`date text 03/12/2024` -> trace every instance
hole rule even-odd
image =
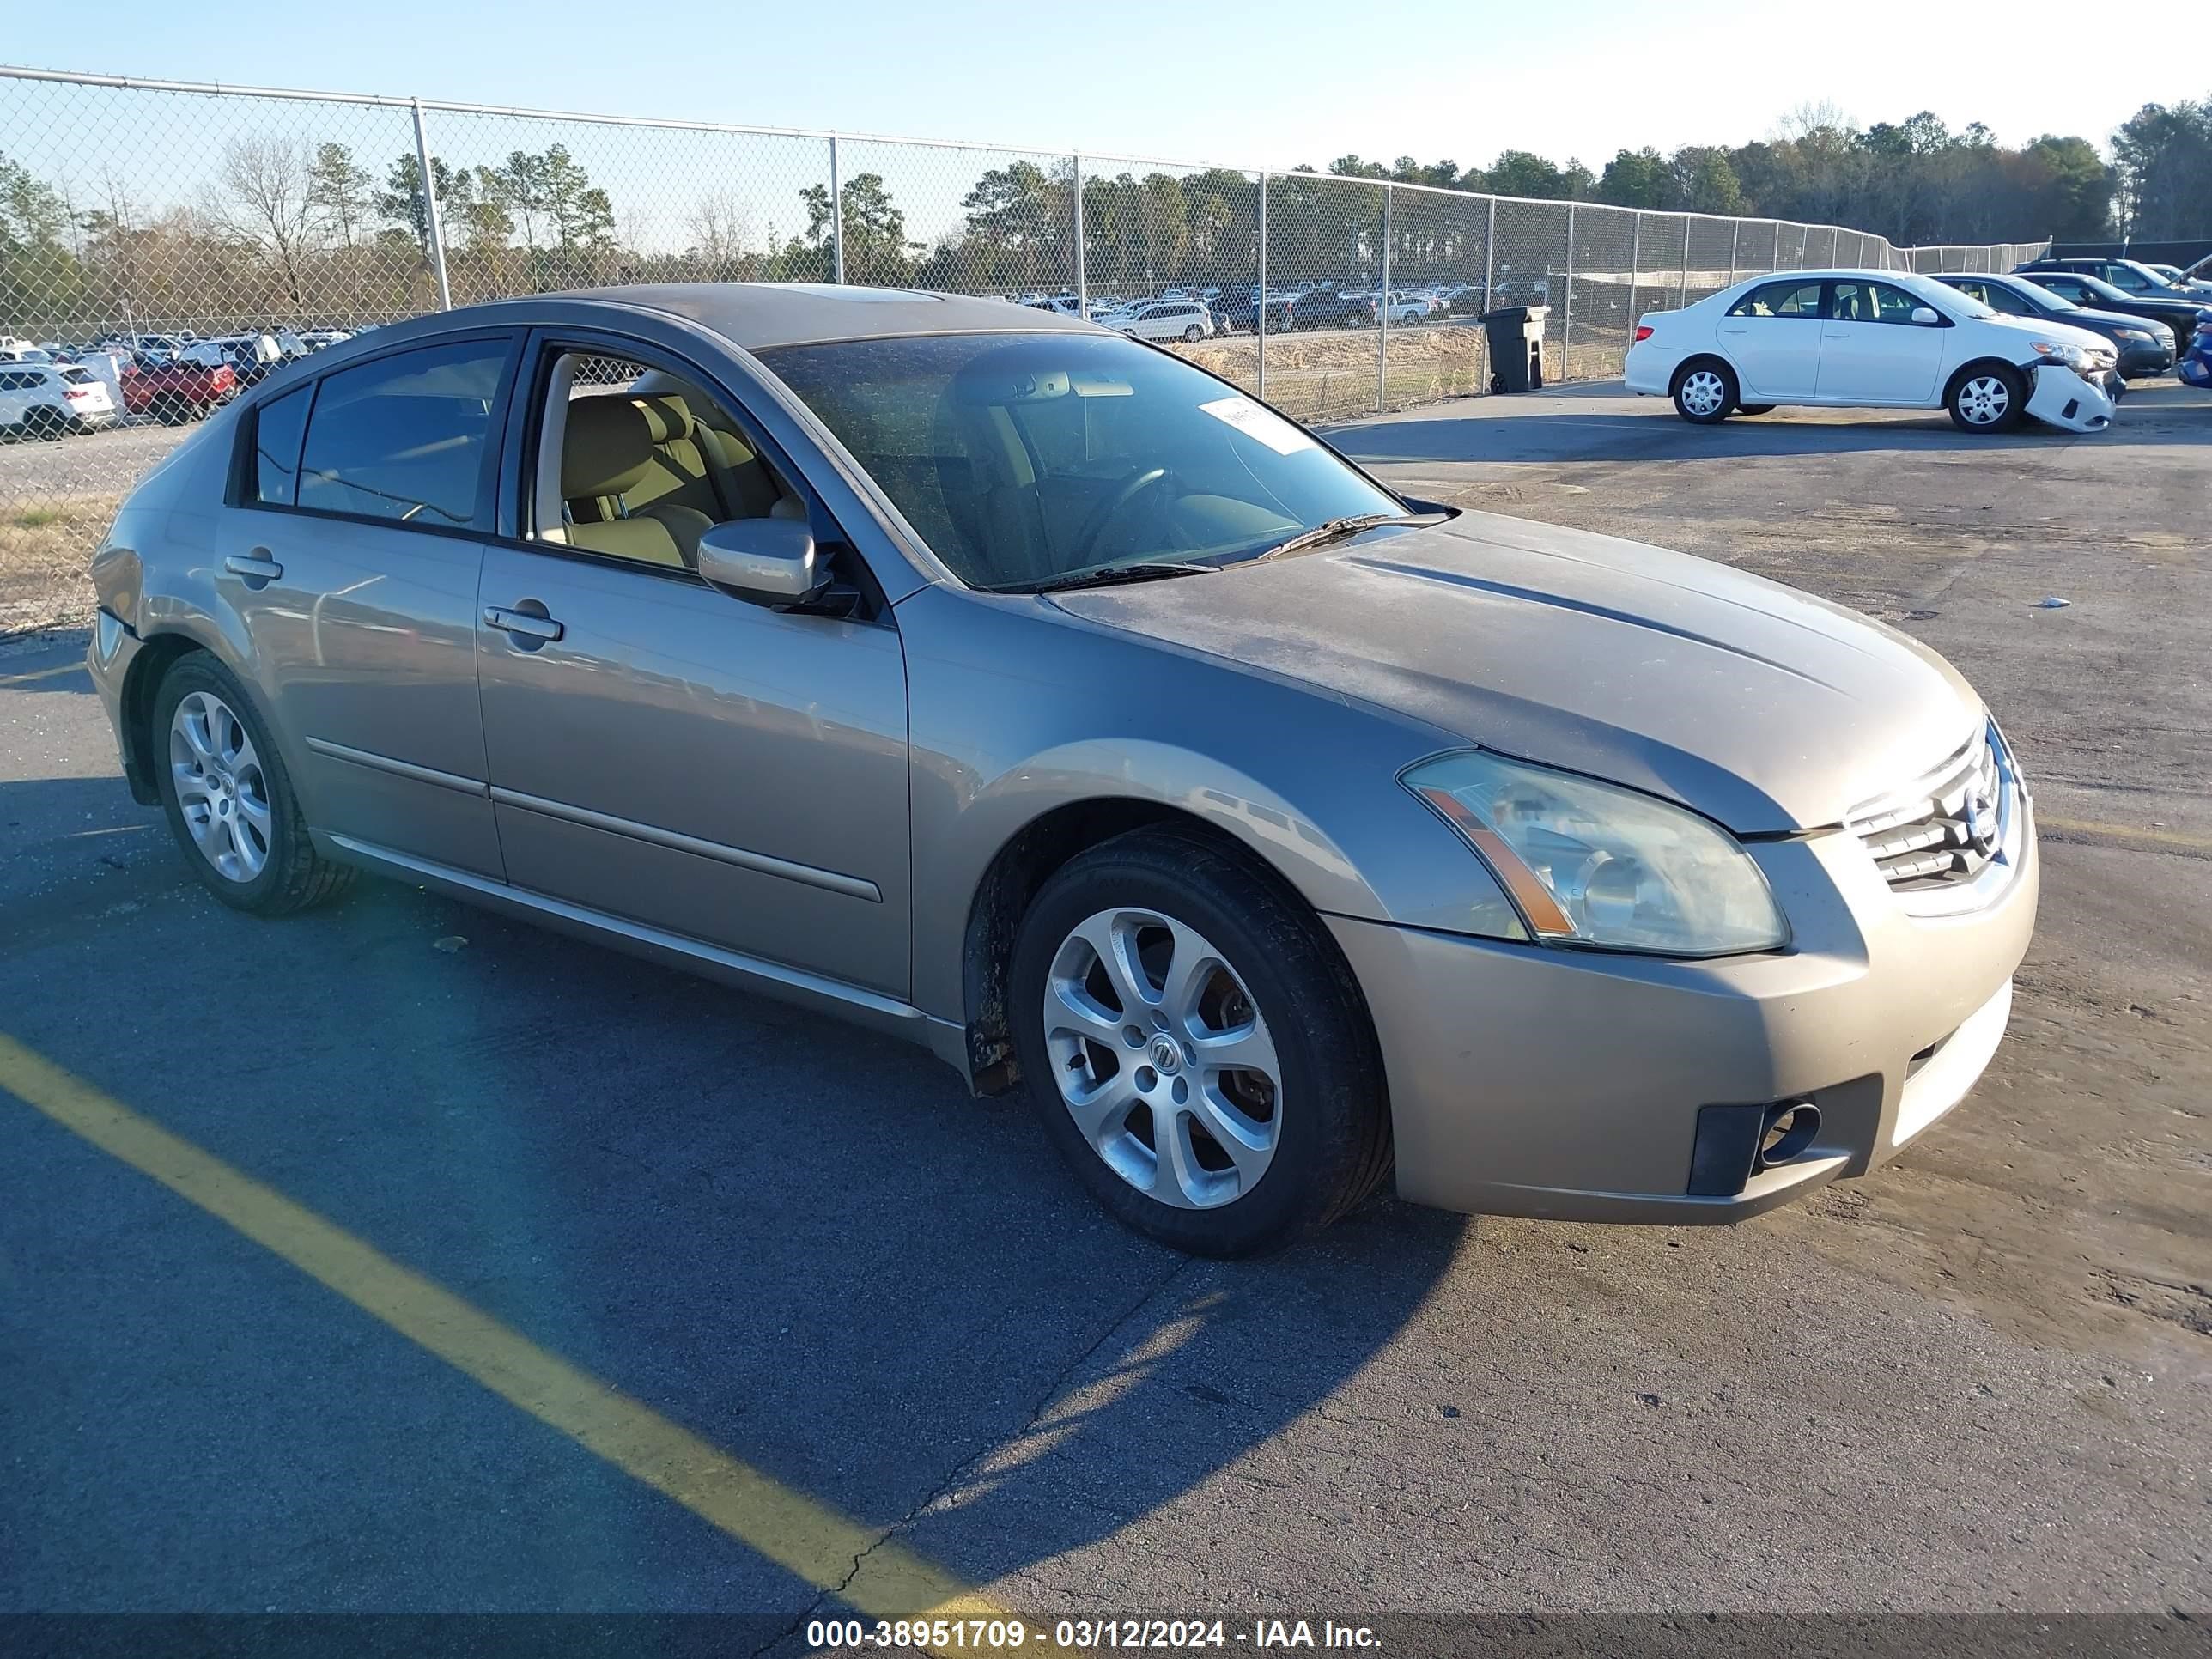
[[[1048,1632],[1041,1625],[1033,1629],[1018,1619],[968,1620],[813,1620],[806,1627],[807,1644],[813,1651],[911,1650],[934,1653],[1018,1651],[1026,1647],[1075,1651],[1144,1650],[1174,1650],[1241,1647],[1254,1650],[1317,1649],[1371,1650],[1382,1645],[1371,1626],[1299,1619],[1259,1619],[1243,1626],[1220,1620],[1106,1618],[1057,1620]]]

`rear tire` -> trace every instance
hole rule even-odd
[[[1954,424],[1960,429],[1978,434],[2003,432],[2017,425],[2024,414],[2027,394],[2027,382],[2018,370],[2009,365],[1994,362],[1973,365],[1957,376],[1946,395],[1945,405]]]
[[[1334,944],[1296,896],[1209,840],[1177,830],[1146,829],[1116,837],[1080,855],[1048,879],[1023,921],[1014,951],[1010,984],[1017,1054],[1030,1099],[1048,1137],[1100,1204],[1133,1230],[1170,1248],[1200,1255],[1236,1258],[1279,1250],[1352,1210],[1381,1185],[1390,1166],[1388,1099],[1378,1048],[1359,988]]]
[[[1672,392],[1673,402],[1681,419],[1696,425],[1720,424],[1737,404],[1740,389],[1733,371],[1725,363],[1713,358],[1693,359],[1677,374]]]
[[[272,917],[324,902],[351,884],[355,870],[321,857],[313,846],[282,758],[246,687],[229,670],[204,651],[191,651],[173,662],[155,694],[148,741],[160,796],[172,830],[196,873],[222,902],[245,912]]]
[[[1202,331],[1199,325],[1193,324],[1186,327],[1182,336],[1184,342],[1188,344],[1195,344],[1202,338]]]

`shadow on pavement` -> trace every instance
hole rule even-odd
[[[1286,1258],[1255,1264],[1192,1263],[1125,1232],[1081,1194],[1018,1099],[976,1103],[942,1064],[903,1045],[380,881],[307,916],[264,922],[220,908],[178,866],[173,881],[149,871],[121,918],[83,881],[73,920],[50,894],[21,947],[0,955],[0,1030],[789,1486],[871,1526],[894,1527],[957,1487],[959,1524],[920,1544],[977,1583],[1097,1539],[1187,1490],[1326,1400],[1400,1332],[1455,1257],[1471,1224],[1383,1201]],[[185,1474],[134,1534],[135,1560],[198,1562],[177,1591],[197,1605],[262,1605],[255,1561],[289,1552],[306,1606],[358,1547],[371,1498],[404,1471],[413,1522],[434,1533],[492,1505],[531,1517],[533,1572],[565,1573],[563,1599],[599,1607],[659,1606],[686,1569],[635,1575],[601,1492],[607,1471],[563,1445],[546,1476],[540,1426],[504,1407],[470,1445],[443,1445],[476,1411],[449,1401],[434,1428],[376,1426],[382,1414],[426,1409],[385,1391],[406,1345],[329,1298],[195,1291],[237,1241],[117,1164],[83,1169],[81,1148],[9,1117],[4,1131],[33,1206],[15,1218],[21,1273],[47,1287],[22,1312],[58,1368],[121,1322],[161,1333],[160,1343],[53,1376],[34,1357],[17,1379],[24,1395],[69,1402],[72,1431],[0,1435],[18,1473],[18,1518],[81,1561],[78,1512],[46,1495],[84,1488],[87,1467],[131,1465],[156,1422],[169,1442],[252,1433],[219,1480]],[[127,1256],[89,1267],[78,1241],[112,1180],[118,1197],[199,1243],[183,1267],[172,1244],[132,1275]],[[455,1605],[451,1565],[434,1550],[377,1572],[379,1604]],[[0,820],[81,811],[80,793],[119,781],[0,784]],[[321,1473],[276,1515],[258,1494],[254,1460]],[[92,1578],[147,1605],[161,1603],[166,1567]],[[266,1422],[258,1391],[274,1376],[309,1431]],[[730,1607],[770,1593],[736,1583],[682,1592]],[[529,1489],[514,1491],[510,1437],[532,1449]],[[225,1374],[232,1399],[189,1378]]]

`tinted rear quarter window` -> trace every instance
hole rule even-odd
[[[329,375],[321,381],[306,435],[297,490],[299,507],[398,520],[422,527],[466,528],[476,520],[483,471],[489,452],[490,415],[508,349],[505,340],[483,340],[431,346],[399,353]]]
[[[312,386],[303,386],[261,405],[254,416],[253,499],[263,504],[295,505],[300,453]]]

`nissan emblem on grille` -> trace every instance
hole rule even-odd
[[[2010,787],[1990,732],[1985,730],[1921,780],[1851,814],[1850,827],[1874,858],[1886,882],[1893,888],[1914,890],[1972,879],[1993,861],[2002,861],[2006,823],[2005,791]]]

